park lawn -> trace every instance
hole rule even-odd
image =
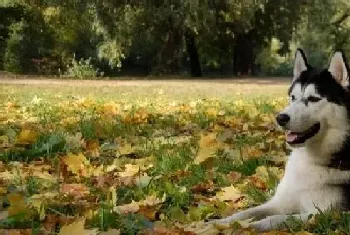
[[[209,234],[258,234],[242,222],[226,226],[204,225],[205,220],[223,217],[245,208],[263,203],[272,195],[277,184],[283,175],[283,169],[288,152],[284,139],[284,133],[277,128],[274,122],[274,116],[286,103],[287,83],[268,82],[259,84],[247,82],[217,81],[184,81],[151,81],[101,82],[92,81],[55,83],[47,81],[0,85],[0,235],[10,231],[14,234],[70,234],[74,233],[89,234]],[[303,224],[298,221],[288,221],[288,228],[278,234],[346,234],[350,232],[350,215],[331,211],[312,218],[309,223]]]

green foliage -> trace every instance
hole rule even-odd
[[[12,24],[9,28],[10,32],[8,40],[7,38],[3,64],[5,70],[8,71],[18,73],[38,73],[39,71],[36,65],[36,61],[46,57],[50,57],[50,48],[52,44],[51,36],[44,22],[40,11],[32,10],[27,12],[21,20]]]
[[[23,36],[23,31],[25,23],[26,22],[21,22],[15,23],[11,26],[11,30],[12,32],[9,39],[7,40],[7,44],[4,56],[4,69],[7,71],[17,73],[21,73],[25,70],[22,66],[22,53],[25,48],[23,48],[23,42],[22,44]]]
[[[327,63],[331,51],[340,47],[346,52],[350,52],[350,47],[347,42],[350,35],[349,1],[341,0],[336,2],[329,0],[309,1],[298,0],[294,1],[234,1],[230,0],[214,1],[197,1],[187,0],[175,2],[171,1],[111,1],[73,1],[69,2],[55,1],[41,1],[37,2],[22,0],[13,2],[6,1],[1,4],[0,11],[0,39],[0,69],[2,63],[6,63],[5,70],[20,73],[56,74],[59,70],[64,74],[75,77],[91,77],[98,69],[109,75],[134,73],[143,74],[187,74],[189,70],[202,74],[201,70],[207,74],[218,73],[225,75],[240,74],[258,74],[272,76],[289,76],[296,47],[303,47],[315,66],[323,66]],[[73,53],[79,58],[92,58],[89,60],[72,58]],[[10,14],[14,8],[22,9]],[[89,66],[92,60],[95,67]]]
[[[6,40],[8,39],[10,31],[10,25],[21,18],[23,13],[23,9],[20,7],[16,6],[14,7],[0,7],[0,70],[3,69],[3,62],[5,53],[6,45]]]
[[[281,44],[276,38],[272,39],[271,44],[261,50],[261,51],[257,57],[256,61],[261,67],[261,71],[259,72],[263,75],[276,76],[286,76],[286,75],[290,76],[292,75],[292,71],[293,61],[294,58],[291,53],[288,54],[283,56],[278,53],[278,51],[281,47]]]
[[[98,69],[94,68],[93,64],[91,62],[91,57],[87,59],[85,59],[81,58],[79,61],[75,59],[75,55],[70,64],[67,65],[67,68],[63,76],[63,77],[76,78],[80,79],[87,78],[95,78],[101,76],[103,76],[103,72],[99,72]]]

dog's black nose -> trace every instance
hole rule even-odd
[[[291,117],[287,114],[285,114],[281,113],[283,114],[278,114],[276,117],[277,122],[280,126],[284,126],[289,122],[290,118]]]

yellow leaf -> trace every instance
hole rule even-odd
[[[34,208],[39,215],[40,222],[41,221],[45,219],[45,208],[43,202],[44,201],[36,200],[31,200],[30,204],[32,208]]]
[[[96,235],[97,233],[97,229],[88,230],[84,228],[85,220],[86,219],[81,219],[83,220],[76,221],[71,224],[63,226],[61,228],[58,234],[59,235],[70,235],[74,234],[79,235]]]
[[[25,213],[27,209],[27,207],[24,196],[20,194],[16,193],[12,193],[8,195],[8,199],[10,204],[10,206],[8,209],[8,215],[10,216],[22,213]]]
[[[51,182],[55,182],[56,180],[54,176],[45,171],[39,172],[41,171],[33,171],[32,174],[32,176],[36,176],[35,177],[43,179]]]
[[[217,134],[215,133],[211,133],[207,135],[202,134],[199,143],[199,149],[196,158],[194,159],[194,163],[197,164],[201,164],[199,163],[203,162],[209,158],[213,157],[218,150],[223,147],[223,144],[217,141]]]
[[[162,199],[157,198],[155,195],[149,195],[151,196],[147,196],[145,200],[140,201],[141,204],[145,206],[153,206],[161,203],[165,201],[166,195],[165,196],[164,194]]]
[[[0,179],[8,181],[13,180],[15,178],[15,174],[10,172],[6,170],[7,171],[1,172],[0,173]]]
[[[110,202],[111,205],[114,206],[117,204],[117,198],[116,189],[115,187],[111,187],[109,190],[109,191],[107,195],[107,202]]]
[[[108,116],[112,116],[117,114],[118,112],[118,108],[117,110],[118,106],[113,102],[108,102],[110,103],[107,103],[103,105],[103,109],[102,111],[104,115]]]
[[[81,153],[77,155],[76,155],[69,153],[67,156],[63,157],[63,161],[67,166],[70,171],[75,174],[80,175],[86,176],[87,174],[87,167],[91,166],[85,156]]]
[[[217,228],[214,224],[210,223],[205,223],[201,221],[202,222],[194,222],[184,227],[184,230],[188,232],[192,232],[196,234],[207,235],[213,235],[220,234],[220,229]],[[227,225],[225,228],[229,228]]]
[[[140,210],[140,206],[149,206],[149,207],[157,205],[165,201],[166,195],[164,195],[162,199],[157,198],[155,195],[149,195],[151,196],[147,196],[145,200],[142,200],[138,202],[132,201],[131,203],[115,207],[116,211],[123,214],[131,213],[135,213],[139,211]]]
[[[219,111],[215,108],[214,107],[210,107],[206,112],[207,115],[210,116],[217,116]]]
[[[118,172],[118,175],[121,177],[133,176],[140,172],[140,166],[137,165],[127,164],[125,166],[125,171],[123,172]]]
[[[3,148],[10,147],[9,140],[8,136],[0,136],[0,147]]]
[[[35,142],[37,138],[37,133],[35,131],[27,129],[23,129],[17,137],[16,143],[21,144],[31,144]]]
[[[135,148],[133,147],[132,146],[130,143],[124,143],[124,144],[118,147],[118,152],[119,150],[120,155],[125,155],[130,154],[135,152]]]
[[[1,187],[0,185],[0,196],[6,194],[7,190],[5,187]]]
[[[221,201],[235,201],[242,197],[241,192],[236,188],[232,185],[231,186],[225,187],[221,189],[221,191],[216,194],[215,199],[217,199]]]
[[[249,130],[249,126],[248,123],[244,123],[242,129],[244,131],[248,131]]]
[[[254,146],[250,146],[248,147],[244,147],[241,149],[242,155],[243,158],[246,159],[256,158],[262,156],[263,154],[263,152],[255,147]]]

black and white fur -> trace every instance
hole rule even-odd
[[[330,62],[329,68],[324,70],[317,70],[309,65],[302,50],[298,49],[295,56],[294,77],[289,92],[290,101],[288,106],[276,117],[277,121],[287,132],[287,141],[293,150],[286,165],[285,174],[278,186],[275,194],[269,201],[262,205],[242,211],[226,218],[212,222],[222,224],[252,218],[256,219],[249,225],[260,231],[266,231],[279,228],[284,225],[285,221],[290,215],[306,222],[310,214],[314,214],[321,210],[332,208],[343,210],[350,210],[350,104],[349,81],[349,68],[341,51],[336,51]]]

